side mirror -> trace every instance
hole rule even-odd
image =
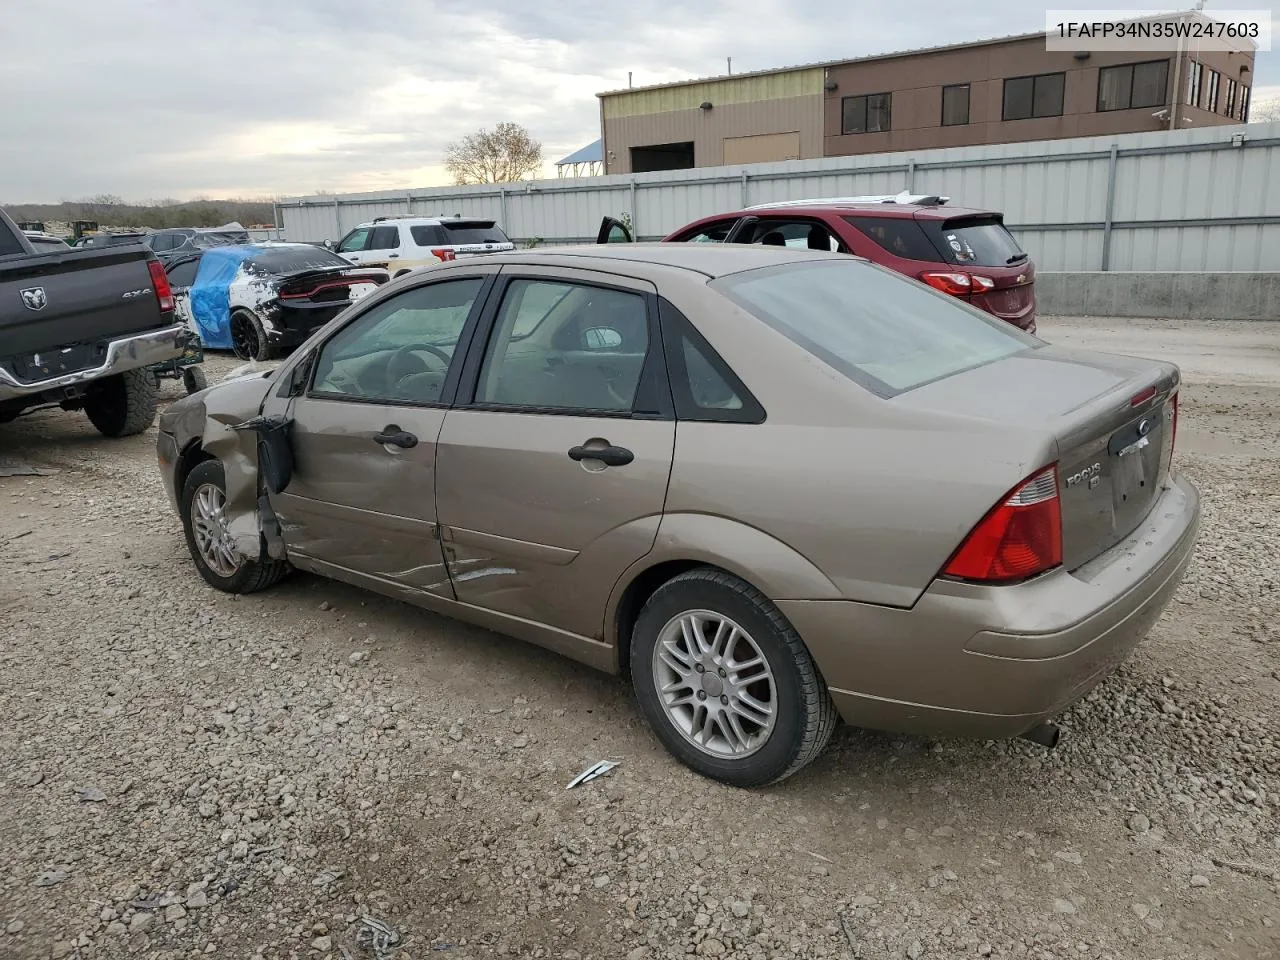
[[[330,239],[325,239],[323,244],[326,249],[330,250],[334,250],[334,242]]]

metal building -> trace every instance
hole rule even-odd
[[[599,93],[605,174],[616,174],[852,155],[1199,128],[1247,121],[1255,45],[1244,41],[1233,49],[1176,49],[1166,53],[1046,49],[1046,33],[1034,33],[964,44]]]

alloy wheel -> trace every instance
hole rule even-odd
[[[655,688],[664,713],[674,728],[700,751],[717,758],[742,759],[763,748],[775,726],[777,710],[777,687],[767,658],[750,634],[731,618],[708,610],[692,610],[673,617],[660,631],[651,660]]]

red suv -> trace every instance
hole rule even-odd
[[[760,205],[695,221],[667,236],[663,242],[742,242],[837,251],[861,256],[968,302],[1031,333],[1036,333],[1035,268],[1004,223],[1001,213],[947,206],[947,197],[905,195],[820,199]],[[597,242],[631,242],[630,231],[619,221],[606,217]]]

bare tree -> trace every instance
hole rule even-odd
[[[455,185],[514,182],[535,174],[542,165],[542,145],[533,139],[522,125],[511,122],[501,122],[491,131],[483,129],[447,146],[445,150],[445,167],[453,177]]]
[[[1269,122],[1280,121],[1280,98],[1273,98],[1250,106],[1249,117],[1249,122]]]

